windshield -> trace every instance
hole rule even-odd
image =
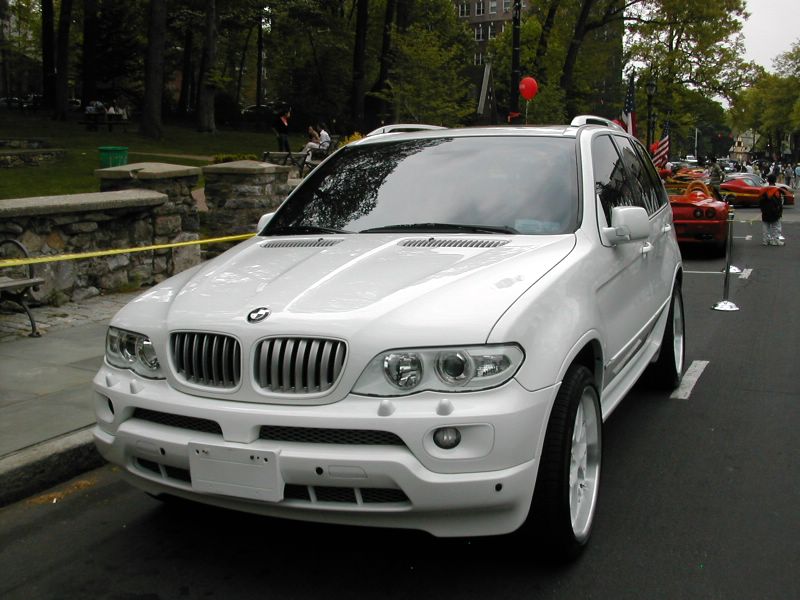
[[[315,231],[330,233],[438,231],[456,233],[513,233],[548,235],[574,232],[578,221],[578,182],[575,140],[566,138],[497,136],[493,137],[435,138],[346,147],[311,173],[264,229],[261,235],[282,235],[303,234]]]

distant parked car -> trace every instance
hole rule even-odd
[[[728,217],[730,208],[727,202],[717,200],[704,182],[700,181],[692,181],[681,195],[670,195],[670,201],[678,243],[682,245],[701,245],[711,247],[716,253],[724,253],[728,238]]]
[[[749,173],[733,173],[719,187],[724,200],[733,205],[749,207],[758,206],[759,199],[769,184],[758,175]],[[774,187],[778,188],[785,206],[794,206],[795,202],[794,190],[789,186],[777,182]]]
[[[22,108],[23,100],[19,98],[15,97],[4,97],[0,99],[0,108],[17,109]]]
[[[242,110],[242,120],[246,122],[251,122],[271,124],[275,117],[275,107],[271,104],[263,104],[261,105],[252,105],[248,106]]]

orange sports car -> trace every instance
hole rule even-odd
[[[673,219],[679,244],[706,244],[719,254],[724,254],[728,238],[728,217],[730,208],[727,203],[717,200],[705,183],[698,181],[692,181],[682,195],[670,195],[670,201],[673,212]]]
[[[754,174],[742,173],[728,179],[721,184],[720,188],[720,192],[724,200],[733,205],[749,207],[757,207],[760,196],[764,193],[765,189],[769,185],[759,176]],[[783,205],[794,206],[795,202],[795,198],[794,193],[790,186],[783,184],[776,184],[782,197]]]

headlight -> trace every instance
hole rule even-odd
[[[143,377],[152,378],[164,378],[160,370],[160,364],[154,347],[151,341],[147,336],[113,327],[109,327],[106,340],[106,360],[113,366],[132,370]]]
[[[516,345],[486,345],[482,346],[390,350],[382,353],[372,359],[353,388],[353,393],[376,396],[401,396],[428,390],[450,392],[472,391],[496,387],[508,381],[516,372],[524,357],[523,351]]]

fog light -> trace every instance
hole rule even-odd
[[[461,436],[460,431],[456,428],[448,427],[438,429],[434,432],[433,437],[434,443],[441,448],[447,450],[455,448],[461,442]]]

